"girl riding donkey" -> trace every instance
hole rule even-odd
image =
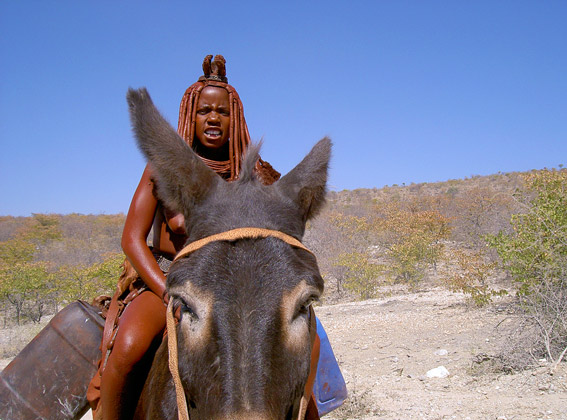
[[[122,239],[122,245],[127,258],[124,272],[108,312],[102,346],[103,354],[99,370],[90,385],[88,396],[95,413],[95,419],[116,419],[132,418],[155,352],[161,341],[166,322],[166,304],[170,301],[165,288],[167,272],[173,258],[186,242],[184,216],[168,210],[156,196],[152,168],[148,164],[135,193],[127,216]],[[204,76],[186,90],[181,102],[178,126],[178,133],[199,156],[205,164],[228,182],[238,179],[241,167],[241,157],[250,144],[250,137],[244,117],[242,104],[235,89],[227,83],[224,57],[218,56],[211,62],[212,56],[207,56],[203,64]],[[255,166],[255,174],[266,186],[279,179],[280,175],[265,161],[258,159]],[[318,418],[316,405],[311,403],[306,418]],[[312,367],[313,377],[316,370],[318,351],[316,347],[313,352]],[[153,230],[153,246],[149,247],[146,240]],[[180,178],[190,174],[180,173]],[[309,381],[312,388],[313,378]]]

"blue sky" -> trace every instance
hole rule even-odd
[[[284,174],[292,168],[319,138],[328,135],[335,141],[329,188],[336,190],[379,187],[392,184],[432,182],[503,172],[555,167],[567,161],[567,1],[242,1],[238,2],[152,1],[51,1],[5,0],[0,3],[0,215],[26,216],[32,213],[126,213],[145,164],[131,136],[125,98],[127,87],[147,87],[160,111],[175,125],[182,92],[201,75],[201,61],[206,54],[224,54],[229,79],[241,96],[252,138],[264,138],[263,157]]]

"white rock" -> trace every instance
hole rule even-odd
[[[430,370],[426,373],[426,377],[431,378],[444,378],[448,376],[449,372],[444,366],[440,366],[438,367]]]
[[[445,356],[448,355],[448,351],[445,349],[440,349],[436,351],[435,350],[435,355],[441,356]]]

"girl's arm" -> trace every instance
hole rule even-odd
[[[157,296],[164,297],[166,279],[151,251],[147,243],[147,238],[151,230],[158,204],[157,200],[153,193],[153,182],[151,178],[151,168],[147,165],[134,195],[129,209],[124,228],[121,243],[123,251],[132,265],[146,284]]]

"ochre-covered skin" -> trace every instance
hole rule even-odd
[[[126,255],[147,286],[158,296],[162,297],[165,290],[165,277],[146,242],[150,231],[153,226],[153,252],[172,258],[182,247],[186,240],[183,215],[170,212],[158,201],[154,194],[154,183],[152,177],[151,169],[148,165],[144,171],[131,203],[124,227],[122,239],[122,247]]]
[[[169,256],[173,256],[186,240],[184,233],[175,233],[168,225],[165,209],[155,197],[151,169],[146,167],[132,201],[125,224],[122,240],[122,247],[129,260],[151,291],[146,291],[129,304],[120,320],[120,327],[113,348],[102,376],[101,389],[102,412],[104,419],[120,418],[125,412],[131,417],[143,385],[144,379],[151,365],[152,356],[160,342],[161,333],[165,326],[165,306],[162,299],[165,292],[165,277],[146,242],[152,226],[154,227],[153,244],[153,252]],[[177,232],[184,232],[184,216],[171,214],[170,218]]]
[[[144,292],[128,305],[120,319],[120,327],[101,380],[101,401],[103,418],[107,420],[132,417],[155,351],[160,342],[165,325],[165,310],[168,297],[165,293],[166,278],[155,259],[154,253],[172,258],[183,246],[186,240],[184,216],[169,210],[158,200],[151,167],[147,165],[132,199],[125,224],[121,243],[125,255],[150,290]],[[235,89],[226,82],[202,78],[185,92],[180,107],[179,133],[185,140],[201,157],[206,164],[227,180],[236,180],[240,169],[240,156],[251,142],[244,117],[242,104]],[[271,184],[279,178],[279,173],[271,168],[269,164],[259,159],[256,165],[256,174],[264,184]],[[153,227],[152,249],[148,246],[147,241]],[[217,130],[222,126],[220,138],[211,129]],[[224,73],[224,58],[222,65]]]

